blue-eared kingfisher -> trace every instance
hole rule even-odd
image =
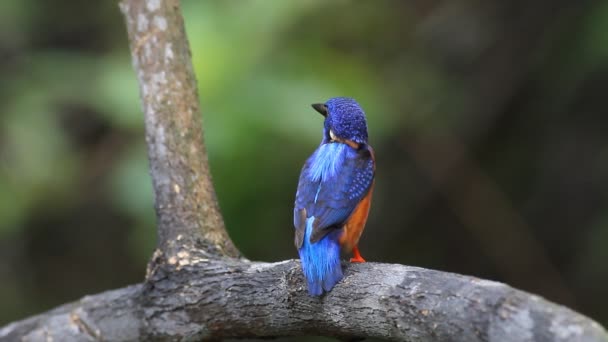
[[[357,246],[366,223],[370,207],[375,175],[375,164],[373,148],[368,144],[368,135],[365,113],[353,98],[335,97],[322,104],[312,104],[313,108],[325,117],[321,144],[307,160],[300,174],[294,209],[295,245],[299,254],[304,275],[307,281],[309,293],[313,296],[319,296],[331,290],[343,277],[340,258],[341,251],[354,253],[351,262],[366,262],[361,256]]]

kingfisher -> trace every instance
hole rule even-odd
[[[367,123],[364,111],[354,99],[345,97],[335,97],[324,103],[312,104],[312,107],[324,117],[323,135],[320,145],[307,160],[301,171],[296,196],[294,210],[295,242],[310,295],[319,296],[331,290],[343,277],[340,258],[341,251],[354,254],[349,262],[365,262],[358,249],[358,243],[365,226],[370,208],[375,176],[375,162],[373,149],[368,143]]]

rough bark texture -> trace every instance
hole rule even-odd
[[[328,294],[320,298],[308,297],[299,261],[290,260],[277,263],[258,263],[236,258],[239,254],[226,233],[211,181],[202,138],[196,87],[186,38],[177,0],[125,0],[121,6],[127,22],[134,66],[138,76],[145,118],[150,167],[155,192],[159,234],[159,250],[154,254],[144,283],[83,298],[50,311],[0,328],[0,341],[161,341],[308,335],[324,335],[344,338],[371,337],[402,341],[608,341],[608,334],[599,324],[573,311],[503,284],[460,275],[406,266],[374,263],[348,264],[345,268],[345,278]]]
[[[120,6],[126,21],[131,49],[133,65],[139,81],[141,100],[145,118],[146,139],[150,164],[150,172],[154,187],[160,249],[167,253],[173,253],[178,245],[177,238],[184,242],[196,243],[207,249],[214,249],[221,255],[238,256],[238,252],[226,233],[211,179],[203,140],[197,87],[192,65],[188,41],[186,37],[178,0],[126,0]]]
[[[400,265],[371,263],[347,265],[344,279],[326,297],[312,298],[307,295],[299,263],[292,260],[276,263],[254,263],[232,259],[217,260],[196,249],[182,249],[178,259],[173,265],[166,260],[158,260],[148,283],[83,298],[79,301],[0,329],[0,340],[13,341],[23,337],[27,341],[89,341],[184,340],[215,339],[233,337],[263,337],[309,335],[322,335],[340,337],[371,337],[402,341],[569,341],[608,341],[606,331],[595,322],[566,308],[500,283],[454,274]]]

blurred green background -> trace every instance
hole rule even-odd
[[[205,133],[214,181],[229,232],[238,247],[250,259],[272,261],[297,257],[293,245],[292,206],[300,168],[321,139],[322,118],[308,106],[335,96],[354,96],[367,112],[371,141],[377,156],[377,179],[371,216],[360,247],[367,260],[400,263],[472,275],[502,281],[576,309],[608,325],[608,119],[605,102],[608,77],[608,1],[525,0],[297,1],[182,1],[199,86]],[[0,4],[0,320],[1,325],[90,294],[141,281],[156,238],[151,185],[148,173],[141,109],[122,17],[115,1],[41,0],[3,0]]]

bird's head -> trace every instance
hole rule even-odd
[[[313,104],[312,107],[325,117],[323,143],[327,143],[333,141],[337,141],[349,144],[354,147],[362,144],[366,144],[368,139],[367,127],[365,114],[361,107],[354,99],[345,97],[330,98],[326,103]]]

